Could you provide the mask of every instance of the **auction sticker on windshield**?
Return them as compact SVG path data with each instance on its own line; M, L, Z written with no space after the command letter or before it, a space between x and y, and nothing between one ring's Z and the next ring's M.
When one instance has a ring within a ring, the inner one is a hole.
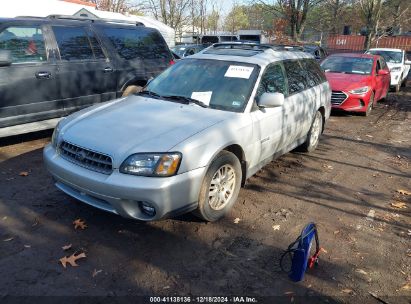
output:
M238 78L249 79L254 69L254 67L242 66L230 65L227 71L224 76L225 77Z
M191 98L195 99L202 102L207 105L209 106L213 91L206 91L204 92L192 92Z

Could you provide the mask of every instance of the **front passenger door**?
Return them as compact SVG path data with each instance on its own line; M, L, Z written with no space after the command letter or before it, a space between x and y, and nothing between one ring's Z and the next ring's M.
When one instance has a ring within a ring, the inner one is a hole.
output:
M284 131L284 117L285 115L283 107L276 107L272 108L256 108L251 114L253 122L253 132L255 132L255 137L260 142L256 145L260 147L260 154L259 161L262 162L268 159L275 153L281 150L287 142L287 135ZM274 93L276 92L283 93L286 97L288 93L286 80L282 65L278 63L268 66L264 72L258 87L256 99L258 103L259 97L264 93Z
M56 75L56 68L52 52L48 52L46 46L47 29L40 24L34 24L28 25L24 24L18 25L14 24L0 28L0 50L6 51L10 52L12 61L10 65L0 67L0 128L20 124L43 120L61 116L63 113L63 105L58 99L58 95Z

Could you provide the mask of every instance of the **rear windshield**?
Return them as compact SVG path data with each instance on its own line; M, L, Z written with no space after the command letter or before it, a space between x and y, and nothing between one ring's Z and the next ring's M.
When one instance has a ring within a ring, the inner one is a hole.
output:
M141 28L102 28L105 34L113 44L121 57L127 60L138 59L164 59L171 60L171 55L164 40L158 32L150 30L145 30Z

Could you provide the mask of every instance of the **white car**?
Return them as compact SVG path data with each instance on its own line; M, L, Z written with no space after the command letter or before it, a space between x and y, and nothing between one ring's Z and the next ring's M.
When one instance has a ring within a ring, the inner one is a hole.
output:
M390 70L391 77L391 81L390 86L397 92L399 91L401 86L405 86L406 84L407 78L410 68L411 61L407 60L406 53L405 51L400 49L384 48L371 48L366 53L375 55L379 55L384 58Z
M143 91L135 95L98 105L73 114L59 123L54 132L51 143L44 148L45 164L55 179L58 188L78 200L101 209L130 218L149 221L195 210L197 215L208 221L214 221L222 217L235 204L241 185L250 177L274 158L299 146L307 152L315 150L331 109L331 92L329 84L315 59L308 53L279 50L275 47L255 44L232 44L217 44L201 52L179 61L149 83Z

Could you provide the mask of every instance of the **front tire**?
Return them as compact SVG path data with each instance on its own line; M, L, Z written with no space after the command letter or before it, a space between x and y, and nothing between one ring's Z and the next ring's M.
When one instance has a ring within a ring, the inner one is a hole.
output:
M317 147L319 142L319 138L322 133L323 129L323 117L320 111L317 111L315 115L310 129L307 135L307 139L306 140L301 146L301 150L305 152L310 152L314 151Z
M374 92L372 92L366 111L363 114L363 116L367 116L366 117L370 116L371 113L374 105Z
M233 153L226 151L221 151L211 163L203 180L199 196L198 207L194 214L206 221L212 222L221 218L232 208L238 197L241 185L242 175L241 165L239 160Z

